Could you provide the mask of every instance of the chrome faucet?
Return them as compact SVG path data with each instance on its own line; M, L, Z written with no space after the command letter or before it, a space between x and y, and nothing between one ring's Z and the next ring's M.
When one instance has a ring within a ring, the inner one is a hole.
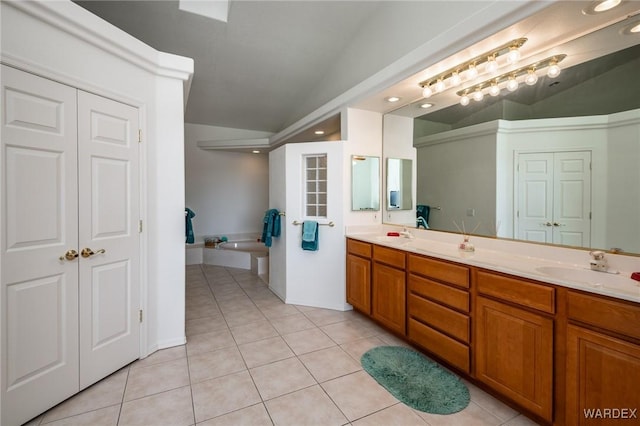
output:
M404 237L407 238L411 239L414 238L413 234L405 227L399 234Z

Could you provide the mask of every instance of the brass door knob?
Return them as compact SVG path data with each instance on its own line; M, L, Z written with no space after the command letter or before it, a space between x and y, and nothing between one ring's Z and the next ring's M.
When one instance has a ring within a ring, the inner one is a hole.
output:
M82 248L81 254L83 258L87 258L92 256L96 254L101 254L106 252L106 250L104 249L100 249L95 252L94 252L89 248L84 248L83 250Z
M78 257L78 255L77 251L73 250L68 250L64 255L59 257L59 260L62 261L66 260L71 261Z

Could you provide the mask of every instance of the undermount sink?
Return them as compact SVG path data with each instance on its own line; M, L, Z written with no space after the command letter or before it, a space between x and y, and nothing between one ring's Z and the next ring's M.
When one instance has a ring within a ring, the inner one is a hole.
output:
M559 279L571 281L577 281L590 284L595 287L600 287L617 288L621 289L630 286L635 286L634 281L627 277L619 274L594 271L587 269L553 266L536 267L537 272Z

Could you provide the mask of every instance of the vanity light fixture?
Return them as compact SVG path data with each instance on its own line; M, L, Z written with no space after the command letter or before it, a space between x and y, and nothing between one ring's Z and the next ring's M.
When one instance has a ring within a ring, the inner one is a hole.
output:
M491 96L496 96L501 92L500 85L502 84L511 92L517 90L519 86L518 78L525 77L524 82L529 85L537 84L538 78L536 71L541 70L546 68L548 77L554 78L558 76L561 70L558 64L567 57L565 54L551 56L547 58L517 69L500 75L461 90L455 93L460 97L460 104L464 106L468 105L471 97L475 100L483 100L485 88Z
M510 41L489 51L475 57L419 83L419 86L423 89L422 96L427 99L434 94L445 90L447 86L451 87L455 87L461 84L462 80L470 81L476 79L480 70L487 73L494 73L500 65L498 60L502 57L508 56L508 61L518 60L520 56L519 50L526 42L528 38L519 38Z

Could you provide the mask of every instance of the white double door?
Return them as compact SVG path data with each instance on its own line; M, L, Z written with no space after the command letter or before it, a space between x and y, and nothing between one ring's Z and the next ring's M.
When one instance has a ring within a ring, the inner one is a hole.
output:
M518 155L517 199L516 230L518 239L580 247L590 247L591 233L591 151L576 151L574 152L554 152L522 153Z
M138 109L8 67L2 66L2 205L1 333L2 343L2 426L21 424L139 357L140 328L139 253L139 184Z

